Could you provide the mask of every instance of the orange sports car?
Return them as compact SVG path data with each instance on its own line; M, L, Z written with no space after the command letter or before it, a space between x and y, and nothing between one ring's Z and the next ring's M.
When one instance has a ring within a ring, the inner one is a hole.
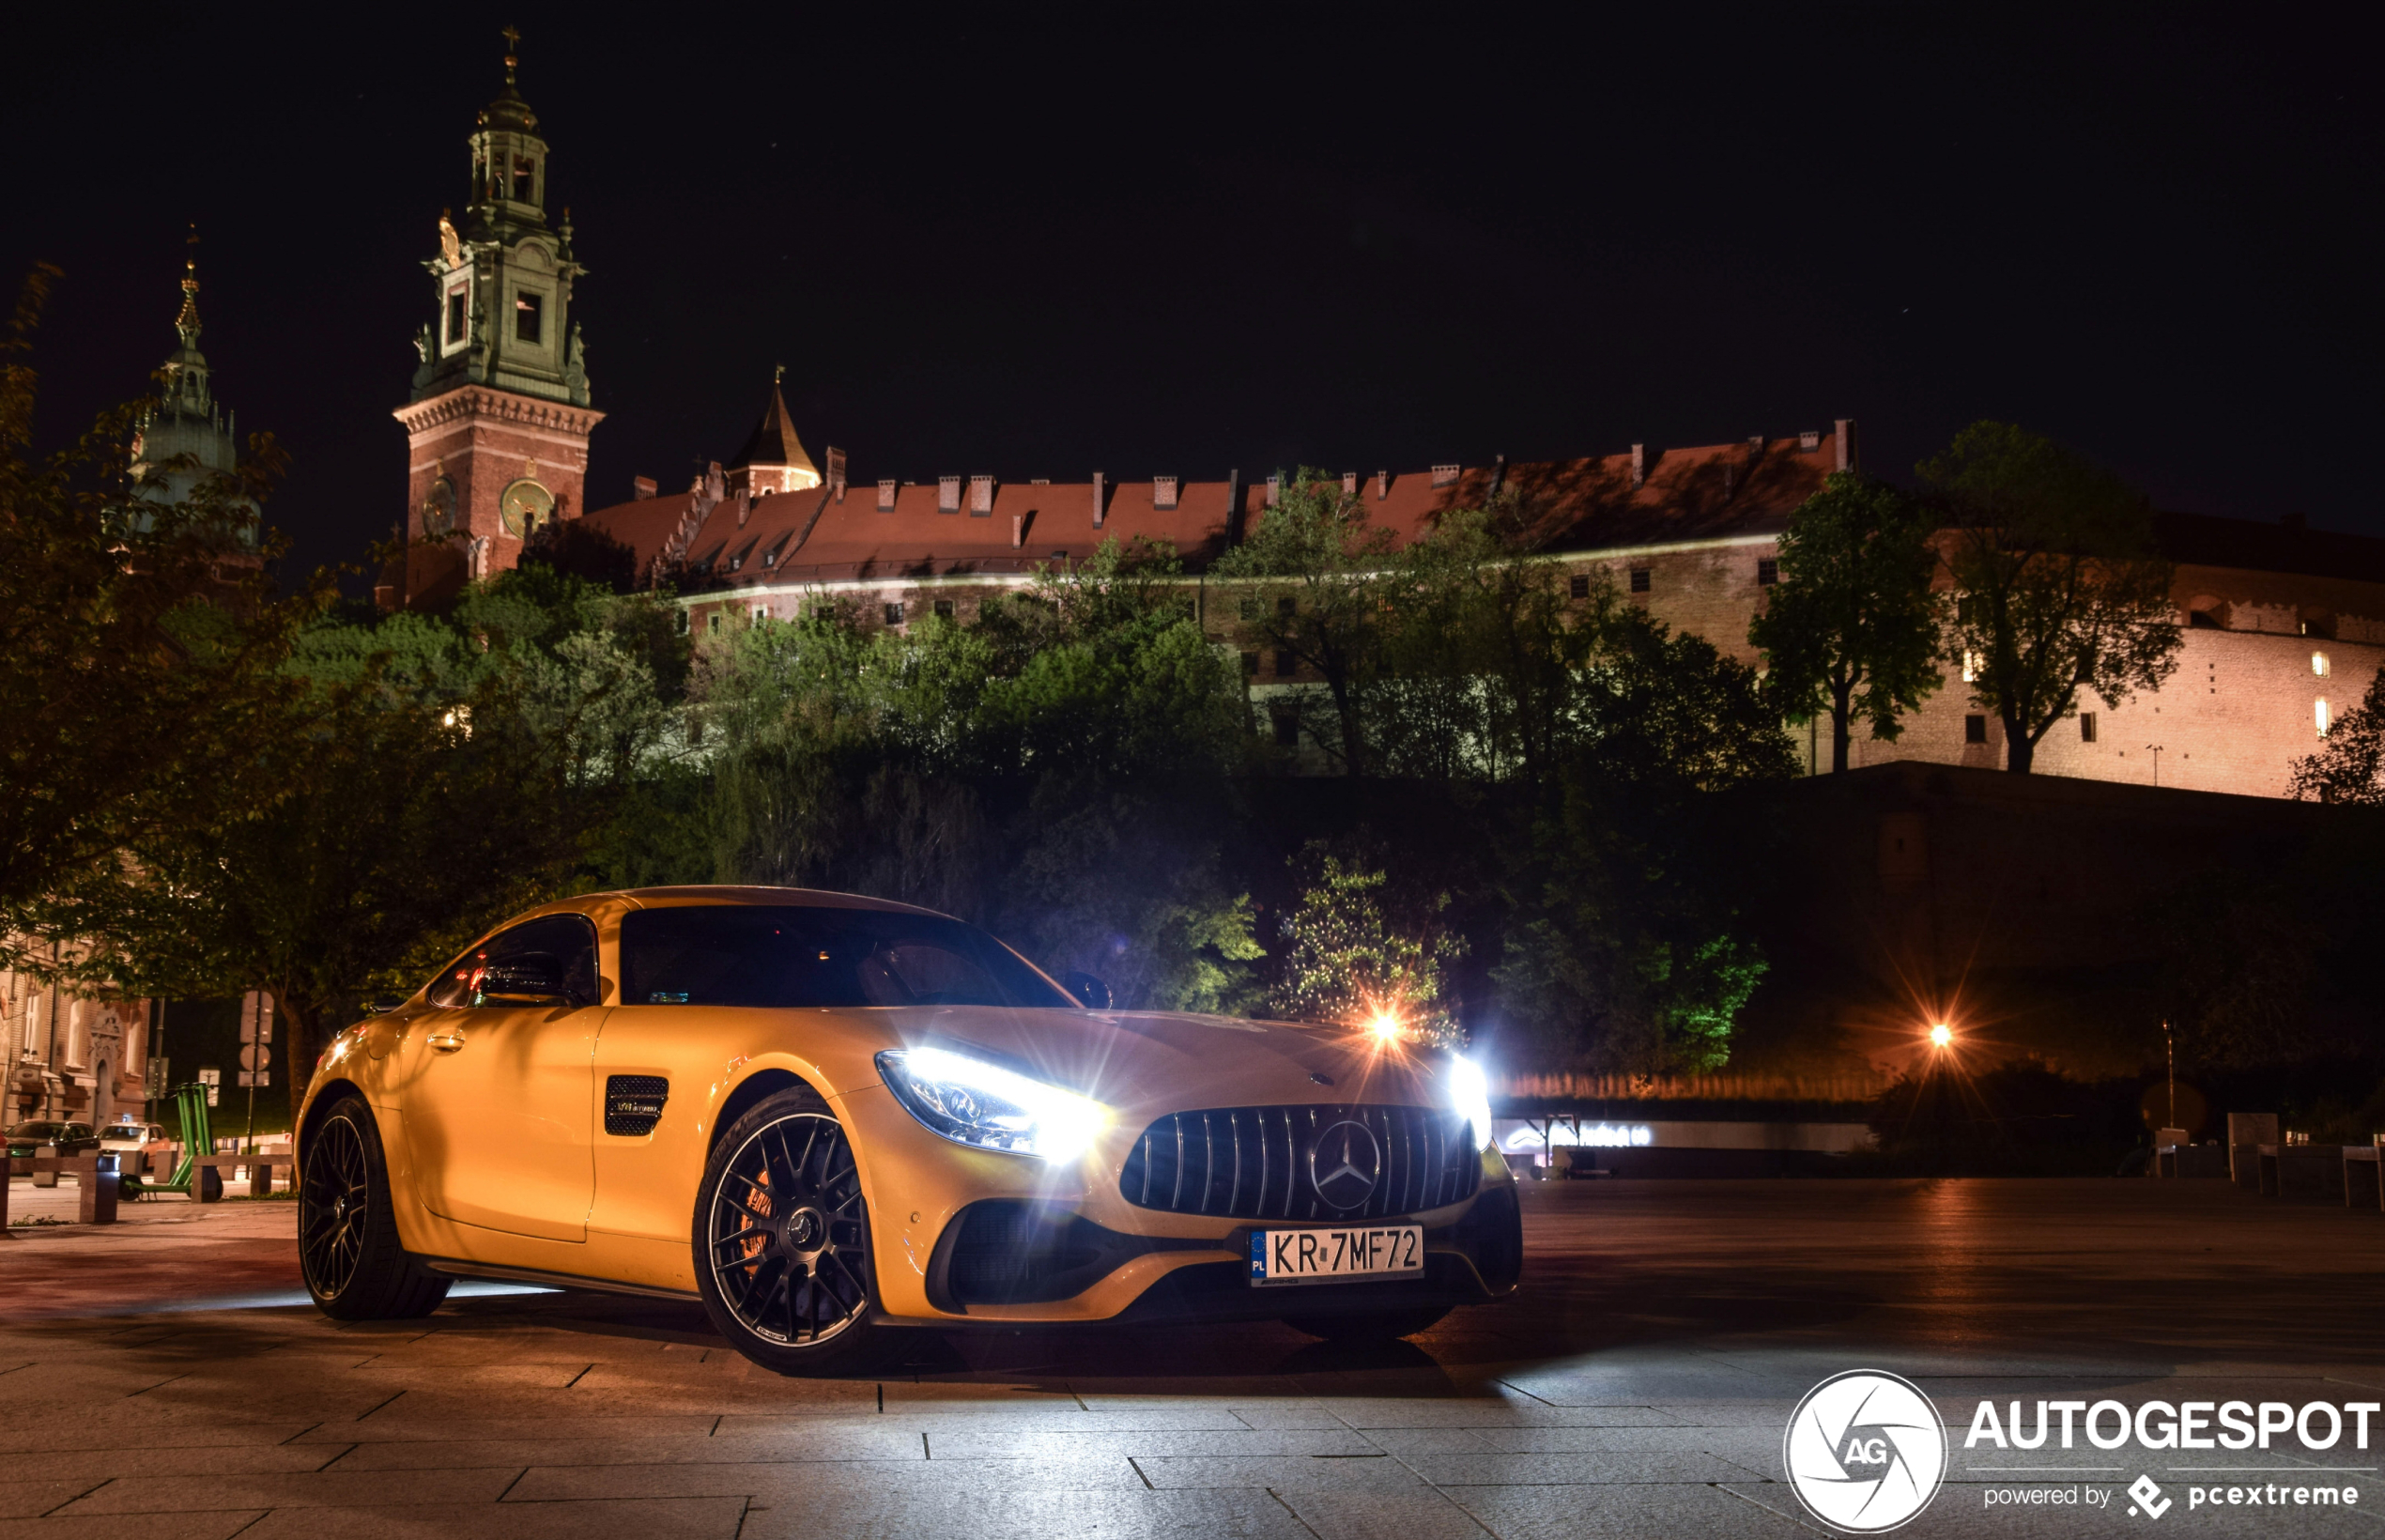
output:
M425 1315L461 1275L700 1300L720 1332L755 1361L790 1374L865 1366L904 1327L1278 1318L1325 1337L1402 1336L1516 1287L1521 1266L1519 1209L1510 1171L1492 1146L1485 1078L1463 1056L1340 1028L1110 1009L1107 988L1084 974L1056 982L983 932L931 911L847 895L777 888L688 887L588 895L525 913L471 947L411 997L341 1032L319 1061L299 1124L302 1272L318 1307L342 1319Z

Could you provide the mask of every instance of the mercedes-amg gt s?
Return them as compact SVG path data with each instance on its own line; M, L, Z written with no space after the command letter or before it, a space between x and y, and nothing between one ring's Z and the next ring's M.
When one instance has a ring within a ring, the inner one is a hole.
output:
M1279 1318L1322 1337L1401 1336L1515 1288L1521 1268L1519 1209L1509 1170L1491 1144L1486 1085L1477 1066L1452 1054L1336 1028L1110 1009L1105 986L1079 974L1065 988L981 931L930 911L847 895L774 888L692 887L592 895L530 911L481 940L407 1001L343 1030L320 1059L300 1116L300 1220L303 1277L319 1308L342 1319L426 1315L462 1275L700 1300L720 1332L756 1362L793 1374L861 1368L903 1327Z

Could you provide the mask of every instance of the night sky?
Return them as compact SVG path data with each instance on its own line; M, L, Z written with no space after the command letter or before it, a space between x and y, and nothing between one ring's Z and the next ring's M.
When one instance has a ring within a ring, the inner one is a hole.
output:
M1899 478L1971 418L2001 415L2071 441L2174 508L2385 533L2378 496L2379 119L2369 34L2324 14L2143 12L2083 24L2057 12L1786 9L1694 14L1675 26L1469 24L1227 20L1183 29L951 20L904 7L868 26L801 8L740 8L720 24L637 10L439 12L413 7L375 21L251 21L221 7L69 23L8 20L0 264L11 282L38 258L67 270L39 343L45 440L135 393L170 347L185 224L199 222L205 349L242 428L277 431L296 463L270 512L306 563L353 558L405 514L405 402L439 209L466 202L467 134L501 81L501 24L522 27L520 84L553 150L549 217L572 206L594 406L591 503L623 500L640 473L672 488L740 445L779 362L807 446L847 448L854 478L1259 476L1300 462L1366 472L1783 435L1856 417L1869 469Z

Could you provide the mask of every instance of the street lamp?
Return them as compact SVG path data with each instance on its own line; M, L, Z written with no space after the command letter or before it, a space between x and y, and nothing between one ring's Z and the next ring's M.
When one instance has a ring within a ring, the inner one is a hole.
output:
M1950 1026L1943 1022L1932 1025L1929 1030L1929 1040L1933 1049L1945 1050L1950 1047L1953 1036Z

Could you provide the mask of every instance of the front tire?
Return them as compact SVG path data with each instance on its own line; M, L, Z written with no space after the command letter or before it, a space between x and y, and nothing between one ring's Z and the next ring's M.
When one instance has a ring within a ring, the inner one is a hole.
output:
M307 1142L303 1175L299 1190L300 1268L310 1295L322 1313L342 1320L405 1319L427 1316L446 1296L452 1280L430 1271L399 1243L384 1154L377 1124L363 1098L349 1094L323 1114Z
M869 1321L875 1300L868 1218L849 1135L822 1099L806 1088L791 1088L759 1101L720 1137L707 1163L692 1224L694 1265L704 1307L716 1330L750 1360L784 1375L832 1375L871 1368L885 1355L890 1331Z

